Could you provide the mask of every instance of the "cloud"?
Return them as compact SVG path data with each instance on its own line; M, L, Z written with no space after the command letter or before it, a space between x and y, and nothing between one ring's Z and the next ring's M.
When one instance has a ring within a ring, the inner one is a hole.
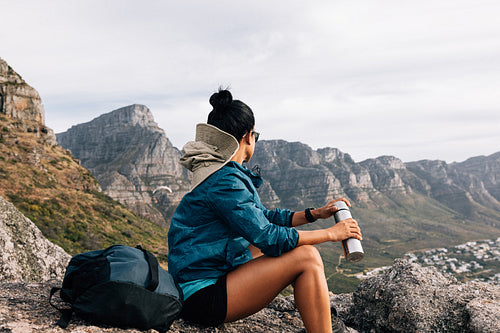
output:
M195 122L205 121L210 108L207 99L219 85L231 86L234 96L249 104L254 110L263 139L282 139L307 143L313 147L336 146L359 160L384 154L397 156L407 161L435 157L451 161L498 151L499 99L496 89L500 84L500 30L496 16L500 9L500 4L495 1L367 1L275 1L271 2L197 1L172 2L158 1L0 1L0 7L5 12L0 23L1 56L32 85L40 92L45 106L47 123L58 132L101 114L132 103L146 104L152 111L156 120L177 148L193 138Z

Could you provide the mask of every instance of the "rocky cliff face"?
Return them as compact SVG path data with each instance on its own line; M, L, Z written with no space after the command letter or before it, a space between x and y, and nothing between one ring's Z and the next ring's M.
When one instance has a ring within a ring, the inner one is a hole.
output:
M500 152L487 156L474 157L460 163L456 163L448 164L442 161L432 161L426 160L406 164L409 169L426 184L424 191L429 195L454 210L470 218L480 218L488 220L492 224L500 220Z
M405 163L393 156L384 156L355 163L349 155L334 148L313 149L302 143L274 140L259 142L249 168L259 164L265 182L259 191L263 203L269 207L285 207L296 210L301 210L308 206L319 206L337 197L346 197L353 201L357 207L371 209L391 208L407 204L404 200L413 202L432 199L447 207L449 215L458 214L465 218L479 219L496 228L500 220L500 186L497 181L500 177L500 153L485 157L477 157L461 163L448 164L442 161L424 161ZM66 132L58 135L58 140L63 147L70 149L99 180L106 193L119 200L143 215L152 217L158 221L164 218L168 219L182 196L188 189L187 181L189 176L177 162L181 153L170 144L163 131L158 128L149 110L143 106L134 105L111 112L88 123L75 126ZM157 209L163 214L160 218Z
M475 157L461 163L448 164L443 161L423 161L404 163L394 156L384 156L355 163L350 156L334 148L326 148L315 150L302 143L277 140L275 141L259 141L249 167L259 165L263 175L269 184L261 190L263 201L268 205L279 204L299 210L308 205L321 204L335 197L345 196L368 207L384 206L387 197L404 196L415 192L430 197L469 217L480 208L496 216L493 211L500 211L500 152L486 157Z
M99 181L105 193L129 207L137 213L150 219L161 225L166 225L165 220L169 218L178 203L189 186L189 177L186 170L178 163L180 156L179 150L173 147L163 131L154 121L152 114L148 108L142 105L131 105L103 115L87 123L74 126L64 133L57 134L57 140L62 147L70 150Z
M405 193L411 190L411 185L404 181L409 178L409 174L404 163L395 157L385 156L365 161L361 163L355 163L350 156L334 148L326 148L315 150L302 143L278 140L259 142L249 166L259 165L265 179L269 182L269 186L261 191L264 202L269 205L279 204L294 209L301 209L309 205L318 205L338 197L343 196L368 205L376 205L377 194L390 192L399 193Z
M52 279L62 279L64 275L65 269L70 257L63 249L47 240L33 223L16 209L13 205L0 196L0 281L4 282L37 282L46 281Z
M16 118L22 121L34 122L36 125L26 126L26 130L32 132L37 133L41 136L45 137L48 143L52 144L56 144L55 136L52 130L45 126L45 115L40 96L37 91L26 83L19 74L16 73L4 60L0 58L0 113L13 118Z

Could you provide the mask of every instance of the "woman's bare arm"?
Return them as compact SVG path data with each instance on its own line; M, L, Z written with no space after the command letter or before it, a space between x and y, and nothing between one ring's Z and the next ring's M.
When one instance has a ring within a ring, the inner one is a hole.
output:
M362 235L359 227L357 223L354 219L350 218L340 222L336 224L331 227L325 229L313 230L298 230L299 236L297 246L306 245L311 245L318 244L329 241L337 242L351 237L357 239L362 240Z

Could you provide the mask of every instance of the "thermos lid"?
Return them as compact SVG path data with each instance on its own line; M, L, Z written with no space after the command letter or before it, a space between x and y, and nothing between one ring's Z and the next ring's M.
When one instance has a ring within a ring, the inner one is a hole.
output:
M343 201L338 201L333 204L337 207L337 209L341 210L339 209L349 209L349 208L345 202Z

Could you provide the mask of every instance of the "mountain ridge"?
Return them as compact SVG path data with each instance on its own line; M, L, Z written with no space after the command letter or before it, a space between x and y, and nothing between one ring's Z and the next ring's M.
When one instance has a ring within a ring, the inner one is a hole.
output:
M158 127L151 112L145 105L133 104L118 109L102 115L86 123L73 126L65 132L56 135L59 144L72 152L93 175L97 178L105 193L127 206L135 212L153 221L161 226L166 226L166 221L173 213L171 206L176 205L189 187L189 176L187 171L177 162L181 155L180 151L173 146L163 130Z
M248 164L249 169L259 165L264 181L259 193L264 204L268 207L285 207L300 211L307 207L320 207L330 200L341 197L348 198L352 202L351 212L360 225L364 236L363 245L368 255L360 263L350 264L343 261L340 247L335 244L326 243L318 245L324 259L326 272L335 282L329 282L332 291L339 291L334 284L339 284L342 278L337 272L342 271L347 276L366 269L389 264L391 260L411 250L456 245L471 240L479 240L500 235L500 204L491 193L498 190L499 184L495 179L500 179L499 154L495 153L488 157L470 160L487 164L486 170L495 170L495 177L488 177L489 173L468 174L465 170L473 167L470 163L449 165L443 161L421 161L405 163L393 156L382 156L357 163L349 155L335 148L325 148L314 150L307 145L295 142L289 143L283 140L258 141L252 160ZM334 221L320 221L303 227L313 229L327 226Z
M22 90L15 90L19 82L12 84L2 78L0 85L3 106L0 121L0 193L14 204L40 227L45 235L71 253L100 247L117 242L146 242L165 259L167 251L165 237L169 219L179 201L189 188L189 176L177 162L181 152L170 143L164 131L155 123L151 111L143 105L135 104L100 116L91 124L92 134L81 126L72 126L75 141L81 141L71 150L81 152L76 157L50 140L51 135L39 118L31 119L33 110L24 106L41 105L40 99L30 100ZM314 149L303 143L280 140L258 142L250 167L259 162L265 182L259 191L263 203L269 208L277 207L301 210L307 207L318 207L339 196L344 196L353 202L352 212L362 228L365 237L363 243L367 256L360 264L348 264L341 260L342 253L337 243L317 245L322 252L331 288L337 292L347 285L359 283L352 275L367 269L386 265L409 250L460 244L465 241L489 238L499 234L500 212L498 205L499 155L471 158L462 164L428 160L406 163L393 156L382 156L357 163L347 154L335 148ZM317 222L303 228L319 228L335 222L331 220ZM6 114L7 106L19 108L19 113ZM2 72L11 78L13 69L4 66ZM94 175L84 168L88 161ZM106 194L120 201L128 207L121 206ZM17 104L10 101L26 101Z
M359 265L339 263L340 249L336 244L324 244L318 245L325 259L328 275L336 276L338 270L352 274L366 269L385 265L395 258L410 250L445 245L457 245L469 240L478 240L500 235L500 204L497 199L500 188L498 181L500 177L500 152L484 157L472 157L463 162L450 164L437 160L427 160L405 163L395 156L381 156L356 163L350 155L336 148L328 147L315 150L302 142L288 142L284 140L262 140L257 143L253 158L246 166L251 169L258 164L264 180L259 192L262 201L267 208L279 207L299 211L309 207L318 207L335 198L346 197L353 203L352 211L362 228L365 238L363 243L370 255ZM188 186L174 188L168 183L157 182L154 186L145 186L126 189L136 195L149 196L154 207L160 211L174 212L176 204L173 200L159 200L159 194L164 198L175 197L179 199L188 191ZM95 141L100 141L104 150L113 148L105 144L108 136L114 136L110 131L101 138L93 128L110 128L100 123L99 117L71 128L87 133ZM156 141L157 123L151 123L143 128L142 151L146 151L149 144ZM79 159L79 149L85 149L84 142L73 142L73 147L65 144L60 134L56 134L62 146L76 152L75 156ZM184 184L188 184L189 178L175 170L164 168L165 172ZM126 140L121 140L118 150L124 152L121 161L127 161L127 149L136 150L135 146L128 148ZM120 132L134 126L126 121L114 125ZM110 112L115 115L121 110L134 109L139 112L144 109L132 105ZM312 228L325 226L333 221L321 221L303 228ZM162 164L161 160L149 153L148 157L153 164ZM181 153L178 149L172 156L177 161ZM113 192L105 189L106 183L101 182L106 192L113 197ZM141 163L136 159L130 159L129 164ZM162 214L167 226L169 215ZM163 191L155 192L158 187L169 188ZM71 130L63 134L71 137ZM119 177L127 177L124 172ZM140 176L132 175L133 180ZM87 166L83 158L82 165ZM118 179L109 183L118 183Z

